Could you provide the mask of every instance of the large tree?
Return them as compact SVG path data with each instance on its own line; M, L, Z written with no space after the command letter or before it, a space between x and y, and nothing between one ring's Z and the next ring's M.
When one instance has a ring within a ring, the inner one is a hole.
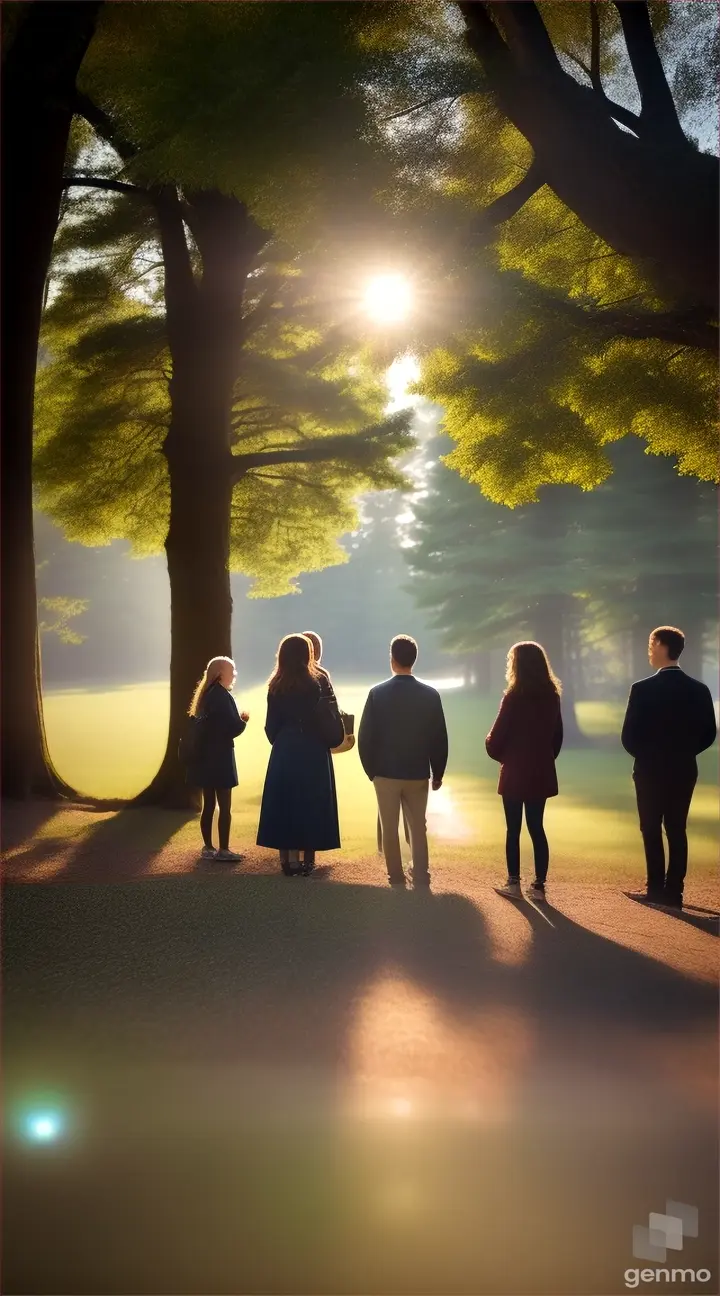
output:
M2 279L1 554L3 672L1 690L2 792L6 796L59 795L70 792L52 767L47 748L42 715L32 510L32 460L34 383L43 297L63 188L63 171L72 117L77 73L91 38L101 5L91 0L73 3L36 2L3 8L2 125L3 209L2 214Z
M541 484L573 482L590 489L610 473L607 445L632 431L656 453L675 456L683 473L716 481L716 295L717 161L691 138L690 126L704 126L703 148L711 147L719 19L715 5L652 5L631 2L618 4L462 4L474 53L466 53L482 83L469 84L456 25L438 26L432 79L410 59L379 86L378 100L398 162L398 183L406 206L424 215L435 237L435 252L417 260L446 337L425 329L421 391L447 409L446 428L458 445L454 465L498 502L528 502ZM648 77L666 91L662 113L648 91ZM443 283L430 283L430 269Z
M644 454L640 443L629 437L612 448L613 474L597 491L579 497L577 514L581 524L575 551L587 576L584 592L589 642L619 632L628 645L628 673L633 680L648 673L647 652L649 631L658 624L678 624L687 634L682 666L692 674L701 676L710 632L717 627L717 556L718 534L717 489L678 474L669 460Z
M578 31L575 13L568 22L567 5L552 3L540 5L528 0L459 0L458 6L466 20L468 44L481 63L492 101L532 149L532 178L535 188L545 185L609 247L646 267L660 294L671 301L665 321L678 345L692 341L692 328L717 320L718 262L718 160L702 152L685 133L658 48L649 5L645 0L627 0L571 6L582 13L586 32ZM602 76L603 43L623 44L639 94L639 111L633 112L611 100ZM567 55L583 75L583 84L567 67ZM654 6L661 24L670 6ZM527 176L517 202L529 196Z
M172 330L175 274L149 194L147 207L138 207L136 194L119 194L108 207L85 200L72 208L57 244L60 283L47 314L44 340L52 360L42 370L38 395L39 439L35 465L41 505L71 538L93 544L128 538L139 553L166 551L171 593L171 713L167 752L157 779L141 799L176 804L187 796L176 756L191 687L211 655L230 651L230 568L252 575L259 594L283 593L300 573L343 560L336 538L356 525L352 497L363 490L398 485L402 479L390 460L408 445L407 415L383 416L387 395L381 377L357 347L350 349L342 327L331 328L331 306L318 295L301 259L268 240L239 275L231 276L232 314L207 291L202 232L195 250L184 244L191 271L179 316L180 348ZM202 192L192 196L190 220L201 204L225 212L232 231L236 200ZM95 256L93 267L76 268L79 248ZM142 277L149 283L141 300L137 285ZM157 289L152 288L155 266L162 267ZM222 264L226 273L233 265L227 250ZM220 381L215 364L225 362Z
M419 606L428 613L445 649L462 660L493 648L508 648L514 639L533 638L543 643L564 686L564 714L569 743L583 741L575 713L575 694L572 655L580 612L580 562L573 552L577 490L567 487L552 490L552 499L513 510L492 502L442 463L442 450L449 448L446 438L440 438L429 448L429 470L424 490L412 506L416 521L408 533L413 544L405 551L412 577L409 587Z
M446 650L459 657L495 647L507 647L513 638L530 636L544 643L564 684L571 740L579 735L573 711L574 694L582 679L582 655L607 639L629 648L620 671L622 683L646 673L648 632L659 623L679 624L688 634L687 669L701 674L704 637L715 616L714 599L717 523L713 488L679 476L669 461L646 456L633 438L612 447L613 475L594 493L571 487L550 487L541 492L539 502L513 509L494 504L442 463L442 451L448 444L440 440L432 450L427 489L414 504L413 546L407 550L412 579L409 588L439 630Z
M308 248L318 242L319 214L330 206L337 214L372 185L373 156L363 128L367 115L361 86L366 59L362 40L374 23L373 6L256 6L249 5L146 7L120 4L106 11L85 66L77 109L112 153L104 158L91 149L84 165L65 177L69 190L97 189L122 195L120 225L132 229L118 252L132 273L142 274L133 258L147 251L160 265L164 309L142 320L109 293L106 333L96 328L85 349L98 354L136 347L142 371L123 389L135 435L150 402L158 446L144 431L128 458L136 478L138 458L167 469L167 529L165 544L171 587L171 710L166 759L142 801L181 804L187 797L176 753L188 696L208 657L230 651L231 603L229 572L233 511L241 513L249 552L269 526L284 533L295 564L312 551L328 558L321 527L292 529L293 501L291 467L297 492L322 503L328 473L345 499L352 488L398 482L387 459L407 445L403 416L382 420L377 385L364 404L352 392L350 357L335 347L336 395L347 394L344 410L323 409L323 395L333 388L324 338L304 364L314 373L316 402L290 411L270 392L269 353L258 385L259 352L250 358L251 341L278 317L288 331L266 345L291 362L306 348L283 314L300 269L289 252L282 271L279 234L292 235ZM149 352L168 374L168 423L145 382ZM251 483L263 481L265 515L254 516ZM42 460L50 479L59 445L53 441ZM102 366L94 366L90 386L103 388ZM272 548L267 546L261 566L272 567ZM274 265L266 266L267 247L273 247ZM154 499L162 514L163 490ZM107 414L107 391L99 398Z

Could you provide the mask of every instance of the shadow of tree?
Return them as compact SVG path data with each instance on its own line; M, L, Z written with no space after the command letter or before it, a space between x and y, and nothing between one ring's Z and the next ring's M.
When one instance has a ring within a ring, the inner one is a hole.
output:
M32 835L45 822L36 815L24 820L22 833L18 832L18 846L27 843L24 850L17 849L6 863L4 871L7 878L12 881L32 872L55 856L64 857L53 878L39 880L57 882L121 882L138 878L147 873L154 859L182 827L196 816L193 811L128 808L103 814L98 820L83 823L62 835L42 836L33 840Z
M38 800L26 802L3 801L1 806L0 829L0 841L3 852L16 849L31 838L62 809L62 803L52 800Z

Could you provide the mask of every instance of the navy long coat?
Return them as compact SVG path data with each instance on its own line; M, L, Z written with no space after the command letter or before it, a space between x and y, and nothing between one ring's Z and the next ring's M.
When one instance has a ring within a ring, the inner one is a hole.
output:
M498 793L511 800L538 801L559 794L555 762L562 746L563 734L560 699L554 692L539 696L529 696L512 691L504 695L498 714L486 742L486 750L491 758L501 763Z
M229 691L220 682L214 682L206 692L200 706L198 714L200 718L194 756L188 768L187 781L193 786L201 788L229 789L237 786L238 780L234 749L234 738L243 733L247 723L241 719L235 702Z
M258 845L279 850L303 850L324 851L340 848L340 839L337 800L330 745L340 745L344 731L333 699L321 695L321 687L313 682L305 691L285 694L269 694L265 731L272 747L263 793L257 841ZM334 728L330 717L336 718L333 744L328 741L328 732ZM328 711L323 723L322 708Z

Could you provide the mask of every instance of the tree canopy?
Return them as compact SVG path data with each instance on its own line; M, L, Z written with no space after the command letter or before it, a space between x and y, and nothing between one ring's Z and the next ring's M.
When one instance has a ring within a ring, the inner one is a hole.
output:
M652 453L676 457L682 473L717 481L716 431L717 159L710 155L718 50L718 18L715 5L648 5L622 0L617 4L459 4L468 28L466 46L460 24L446 23L431 86L410 59L381 84L380 99L398 164L399 202L424 216L435 237L434 265L444 273L436 288L435 315L441 315L446 337L426 336L420 391L446 408L445 427L457 445L451 463L496 501L517 504L534 499L541 484L598 485L612 470L606 447L629 433L640 436ZM702 148L691 135L702 126Z
M85 197L73 203L56 244L58 275L55 299L46 312L43 341L48 358L38 378L35 471L40 505L73 539L94 545L125 537L138 554L161 551L167 531L170 501L166 462L161 452L170 421L169 375L171 370L158 264L160 252L151 219L132 197L114 194L109 204ZM342 328L333 329L325 304L313 294L311 273L279 243L266 248L251 279L245 303L243 348L233 395L231 445L237 478L232 499L231 568L254 577L257 594L278 594L292 587L295 576L344 559L337 539L356 525L354 498L363 490L401 484L401 476L389 457L407 446L406 415L384 416L387 393L381 373L358 348L351 349ZM79 248L94 255L94 263L74 267Z
M714 489L680 477L667 461L645 457L639 444L629 439L612 449L614 473L596 492L584 493L572 487L549 487L542 491L539 502L512 510L493 503L442 463L447 440L440 438L432 445L427 482L412 506L416 518L409 532L414 544L406 550L411 578L408 586L441 635L444 649L458 656L508 644L515 638L553 636L558 663L569 649L577 655L609 642L627 661L623 682L630 673L644 673L648 632L659 623L678 623L689 632L688 659L701 669L703 635L717 617L714 597L717 535ZM544 612L549 605L564 630L560 643ZM625 639L627 651L616 646Z

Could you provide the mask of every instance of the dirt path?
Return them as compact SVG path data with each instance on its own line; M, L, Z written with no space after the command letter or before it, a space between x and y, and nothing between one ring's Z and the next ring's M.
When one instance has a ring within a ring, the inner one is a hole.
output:
M229 872L205 865L185 846L173 846L167 823L136 820L131 836L111 818L93 818L25 841L5 822L8 877L3 908L5 1075L9 1138L5 1169L5 1290L20 1293L382 1293L386 1296L580 1296L628 1291L625 1271L649 1263L632 1257L632 1230L671 1199L699 1207L700 1231L669 1263L714 1271L712 1280L662 1282L664 1292L716 1291L717 942L707 915L689 912L682 919L637 905L614 888L556 883L544 907L509 902L494 894L489 874L448 867L436 872L432 895L390 892L377 859L336 863L313 879L284 880L263 852ZM65 1125L56 1144L32 1147L23 1136L23 1119L37 1108L54 1110ZM712 908L713 888L689 888L694 906Z

